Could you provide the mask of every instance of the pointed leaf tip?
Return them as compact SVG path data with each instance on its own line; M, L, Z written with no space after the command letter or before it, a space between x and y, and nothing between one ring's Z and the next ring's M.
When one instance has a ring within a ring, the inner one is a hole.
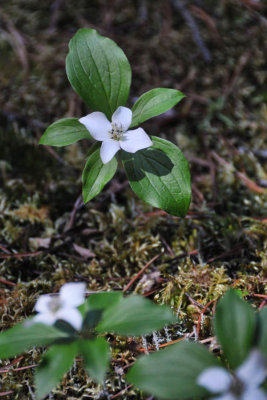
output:
M232 368L237 368L246 359L253 344L255 336L256 322L256 317L251 306L239 297L239 296L233 289L229 289L226 293L220 300L216 308L214 323L215 333L222 347L224 355Z
M186 159L180 149L172 143L166 140L152 136L153 146L133 154L123 152L122 157L123 162L130 185L133 190L142 200L175 216L184 217L188 210L191 199L191 184L189 167Z
M68 78L73 88L90 108L97 111L102 111L110 119L114 111L121 105L125 105L128 98L131 81L131 68L127 58L122 50L118 47L116 43L110 39L102 36L95 29L89 29L83 28L78 30L69 43L69 52L66 59L66 70Z
M174 89L162 88L157 88L149 91L145 93L137 100L132 109L133 113L133 117L131 127L134 127L151 118L159 115L167 111L173 107L185 97L183 93L179 91Z
M82 139L90 139L92 138L88 130L79 122L77 118L65 118L57 121L51 124L46 130L39 142L39 144L60 147L68 145L76 142Z

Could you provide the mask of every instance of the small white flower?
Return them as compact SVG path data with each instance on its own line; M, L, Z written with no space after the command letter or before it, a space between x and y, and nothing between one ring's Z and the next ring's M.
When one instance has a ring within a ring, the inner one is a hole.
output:
M212 398L211 400L267 400L267 394L261 389L259 389L260 384L266 379L266 365L263 357L259 351L255 348L250 354L243 364L235 371L233 375L231 374L225 369L221 367L211 367L206 369L198 376L197 383L205 388L212 393L220 393L220 395Z
M65 321L72 325L77 331L81 328L83 320L81 313L75 308L84 303L85 297L85 283L66 283L60 290L59 295L55 296L47 295L43 295L38 299L34 309L39 313L32 319L32 323L42 323L48 325L53 325L56 321L60 319Z
M85 126L93 138L98 141L102 141L100 152L101 159L104 164L108 163L120 149L122 149L130 153L134 153L139 150L146 148L154 144L144 130L140 128L133 130L128 130L132 121L132 111L128 108L121 106L112 114L112 123L108 120L104 113L100 112L94 112L80 119L79 122Z

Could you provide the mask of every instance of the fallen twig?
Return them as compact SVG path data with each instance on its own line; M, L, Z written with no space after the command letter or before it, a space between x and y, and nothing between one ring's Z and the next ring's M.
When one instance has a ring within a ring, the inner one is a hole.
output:
M162 344L159 345L159 348L165 347L176 343L186 339L186 336L184 336L180 338L166 343ZM146 349L144 348L140 348L139 351L142 352L146 352ZM148 349L149 351L154 349L153 347L149 347Z
M12 368L13 366L19 362L24 359L24 356L19 356L19 357L13 360L7 365L6 365L4 369Z
M197 17L204 21L210 30L214 37L217 41L222 41L221 37L219 33L216 25L212 17L203 10L200 8L194 5L190 5L190 9L193 14Z
M227 257L232 256L232 255L237 253L239 249L240 250L241 250L243 246L241 243L230 250L220 254L220 255L210 258L207 262L207 264L211 263L217 260Z
M256 294L252 294L253 297L257 297L262 298L266 300L267 300L267 295Z
M12 47L18 58L22 66L25 75L28 71L29 67L28 55L27 50L25 45L25 41L22 35L16 28L11 19L4 13L2 9L0 9L0 13L3 20L6 26L7 33L6 38Z
M144 272L153 262L161 256L161 254L154 257L138 272L125 287L123 290L123 292L127 292L128 290L132 285Z
M208 49L204 43L202 39L197 25L194 19L190 13L187 9L182 0L171 0L171 1L173 5L181 14L190 28L192 32L193 38L196 44L203 56L206 62L210 62L212 59L211 55Z
M133 384L128 385L126 388L125 388L116 394L110 397L112 398L109 399L114 399L124 394L127 390L133 386Z
M0 254L0 259L15 258L17 258L30 257L39 255L43 253L43 251L36 251L34 252L25 253L13 254L15 253L7 254Z
M202 318L205 313L211 304L215 302L217 300L211 300L211 301L207 303L207 304L201 312L200 312L197 325L197 337L199 337L200 330Z
M201 312L201 308L203 308L203 306L195 300L186 292L185 293L186 297L188 298L191 303L192 304L197 308L199 312Z
M242 180L245 185L251 190L257 193L264 194L266 193L266 189L263 188L259 186L244 174L239 171L235 170L234 166L233 166L221 157L214 151L211 152L213 158L220 164L225 166L232 167L235 174L240 180Z
M230 82L227 82L227 84L223 92L224 99L225 99L230 95L234 88L238 79L241 74L241 73L248 61L250 57L251 53L250 49L249 51L248 51L241 55L237 64L232 78Z
M64 229L64 233L65 232L69 231L72 227L74 222L77 211L83 207L84 205L82 197L82 195L79 195L79 196L76 200L71 213L70 218L66 225Z
M10 390L12 391L0 392L0 397L2 397L13 393L15 391Z
M7 280L0 278L0 283L1 283L11 286L16 286L16 284Z
M31 364L33 365L23 366L25 367L13 368L2 369L1 368L0 373L5 373L10 372L10 370L18 372L17 371L27 370L26 369L34 368L38 366L38 364Z
M259 311L260 310L265 307L267 300L263 300L260 305L259 307Z

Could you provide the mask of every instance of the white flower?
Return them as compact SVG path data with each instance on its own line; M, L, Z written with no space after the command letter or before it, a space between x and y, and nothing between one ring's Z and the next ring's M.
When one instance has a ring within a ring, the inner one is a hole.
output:
M197 383L205 388L212 393L220 393L220 395L212 398L211 400L267 400L267 396L263 390L259 389L260 384L266 379L266 365L263 357L259 351L255 349L250 354L243 364L235 371L233 375L231 374L225 369L221 367L211 367L206 369L198 376Z
M48 325L53 325L56 321L60 319L65 321L72 325L77 331L81 328L83 320L81 314L76 307L84 303L85 297L85 283L66 283L60 290L59 295L55 296L49 295L43 295L38 299L34 309L39 313L32 320L33 323L42 323Z
M112 114L112 123L108 120L104 113L100 112L94 112L80 119L79 122L85 126L93 138L98 141L102 141L100 152L101 159L104 164L108 163L120 149L122 149L130 153L134 153L139 150L149 147L153 144L150 138L142 128L127 131L132 121L132 111L128 108L121 106Z

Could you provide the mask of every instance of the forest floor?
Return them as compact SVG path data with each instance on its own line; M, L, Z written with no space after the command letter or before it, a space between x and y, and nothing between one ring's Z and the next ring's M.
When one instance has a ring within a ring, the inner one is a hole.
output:
M267 147L267 91L266 87L267 21L263 2L254 0L188 1L162 0L64 1L11 0L0 4L0 320L0 328L5 330L33 313L34 304L41 294L57 292L64 282L85 281L89 291L123 290L135 275L148 263L146 270L129 288L127 293L139 293L157 302L170 305L179 317L178 325L156 334L160 346L184 337L196 339L215 346L212 319L216 303L228 287L233 287L256 308L263 306L266 299L267 232L266 227ZM111 37L125 52L134 71L129 106L142 93L155 87L166 87L180 89L187 97L171 111L144 124L146 132L174 141L185 154L190 164L192 179L192 201L188 215L183 219L168 215L143 203L131 191L123 171L119 171L115 177L95 199L84 206L80 200L82 171L89 142L84 141L59 149L38 146L38 141L47 126L56 120L68 116L80 117L89 112L67 82L65 63L69 40L79 27L95 27L101 34ZM138 338L124 339L108 335L113 347L112 365L106 383L106 393L86 375L79 360L48 399L98 399L109 394L109 398L140 399L148 398L125 382L124 373L142 351L142 341ZM34 399L33 372L43 350L34 349L14 360L0 362L0 396L12 399ZM155 338L148 337L152 352L156 347ZM195 25L187 25L188 18L193 18Z

